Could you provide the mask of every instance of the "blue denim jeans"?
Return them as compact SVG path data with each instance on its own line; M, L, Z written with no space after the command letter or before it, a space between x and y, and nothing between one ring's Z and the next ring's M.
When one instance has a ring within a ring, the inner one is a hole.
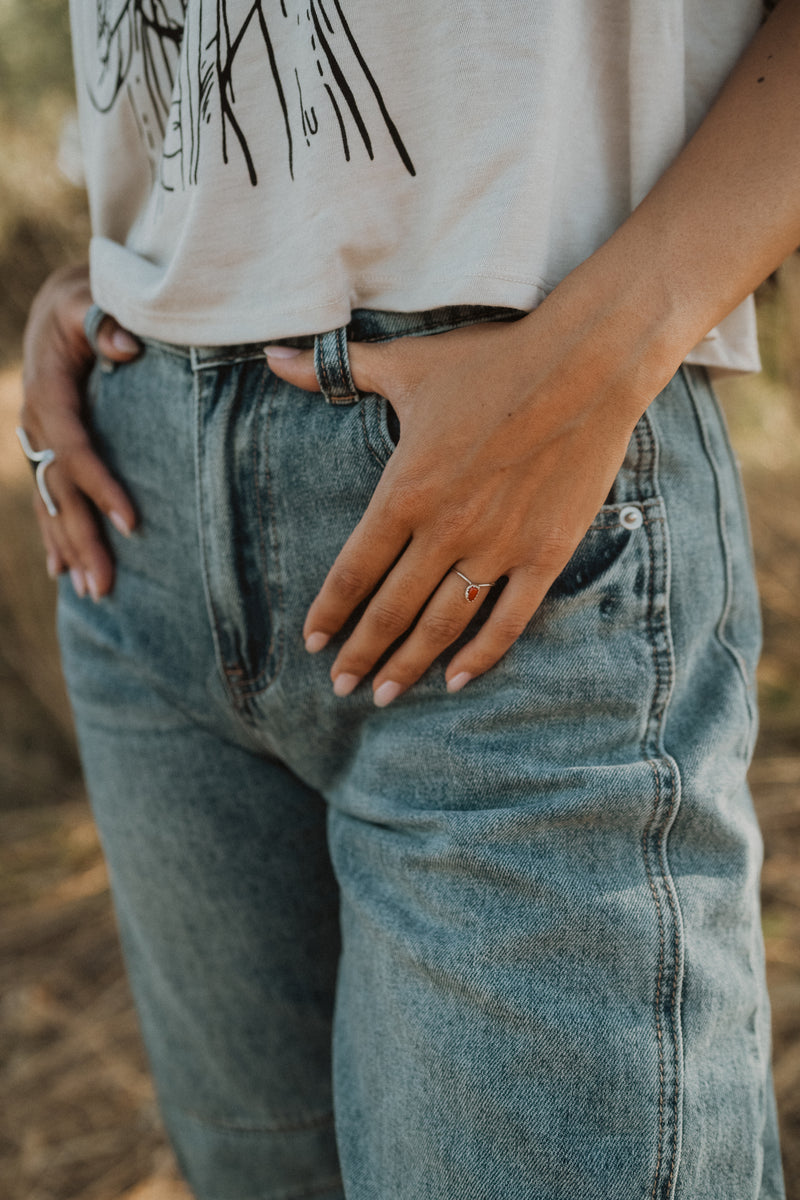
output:
M186 1175L201 1200L780 1200L782 1187L769 1064L769 1024L758 901L761 844L745 779L755 733L754 678L760 630L746 515L725 428L704 371L683 368L640 420L611 495L525 633L497 667L454 696L445 691L442 661L388 709L376 709L367 685L338 700L327 676L335 647L309 657L300 638L303 617L336 554L366 507L398 435L385 399L354 392L342 331L316 338L316 364L328 395L303 393L271 375L261 345L187 348L149 342L129 366L97 365L88 385L87 411L97 445L141 509L141 532L127 540L107 529L119 568L114 594L96 605L61 589L60 638L90 792L109 863L121 936L165 1121ZM453 309L415 316L357 311L347 335L360 340L423 334L493 316L492 310Z

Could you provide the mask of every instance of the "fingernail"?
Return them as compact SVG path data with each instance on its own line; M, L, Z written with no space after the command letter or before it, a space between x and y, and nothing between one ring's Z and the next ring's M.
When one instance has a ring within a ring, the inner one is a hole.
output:
M471 681L473 677L470 673L464 672L460 672L447 682L447 689L451 694L459 691Z
M111 335L111 341L115 348L122 353L138 353L141 348L139 342L126 330L116 326Z
M86 593L86 584L83 572L78 568L72 568L69 573L75 592L79 598L83 598Z
M305 648L309 653L314 654L322 650L328 644L330 636L320 631L314 631L305 639Z
M333 684L333 690L335 695L339 697L344 697L350 694L356 687L360 681L360 677L350 674L343 673L338 675Z
M46 566L47 572L51 579L57 579L59 572L59 560L55 554L48 554L46 562Z
M380 685L375 691L373 697L374 702L377 707L382 708L388 706L403 690L402 685L394 681L389 680Z
M96 603L101 599L97 582L92 572L87 571L85 574L85 580L90 594L94 602Z
M107 514L109 519L118 532L124 536L130 536L132 530L121 514L116 511L111 511Z
M281 345L272 345L264 347L264 351L267 358L284 359L294 358L303 352L298 348Z

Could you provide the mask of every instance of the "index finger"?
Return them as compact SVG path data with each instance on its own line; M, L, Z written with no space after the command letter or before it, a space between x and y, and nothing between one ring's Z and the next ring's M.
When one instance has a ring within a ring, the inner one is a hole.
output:
M359 605L372 594L405 548L412 530L389 511L379 495L380 484L366 511L333 563L317 596L310 606L303 627L303 635L308 651L314 653L323 648L334 634L338 632Z

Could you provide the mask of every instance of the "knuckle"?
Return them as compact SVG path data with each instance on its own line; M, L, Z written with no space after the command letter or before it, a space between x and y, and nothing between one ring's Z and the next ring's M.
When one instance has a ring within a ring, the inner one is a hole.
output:
M464 546L465 538L470 529L470 522L462 510L445 510L437 515L429 535L432 545L442 552L446 549L451 549L454 553Z
M416 524L420 517L435 511L435 484L432 484L428 475L420 470L417 464L409 465L392 482L391 496L387 498L390 511L396 514L402 524Z
M454 615L432 612L424 614L418 625L419 634L430 644L437 645L448 645L460 635L464 627L463 621Z
M391 501L391 510L396 520L405 525L412 523L416 515L423 506L422 500L423 494L422 488L414 481L406 479L398 482L392 490Z
M534 560L531 565L533 571L541 573L556 573L561 570L571 556L575 548L576 542L570 532L562 528L552 528L542 535L537 546Z
M335 564L331 571L329 578L329 584L338 598L346 603L355 604L364 596L366 589L364 577L361 572L344 564Z
M409 623L408 614L395 604L387 601L376 600L370 607L369 616L369 623L374 634L380 637L393 639L405 630Z

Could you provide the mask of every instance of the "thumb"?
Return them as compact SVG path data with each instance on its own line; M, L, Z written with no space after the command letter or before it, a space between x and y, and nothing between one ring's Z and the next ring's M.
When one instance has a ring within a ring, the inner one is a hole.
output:
M314 367L314 350L303 350L283 345L269 345L264 348L270 370L278 377L295 386L304 390L317 392L321 391Z
M127 361L139 355L142 348L137 339L127 330L121 326L111 316L106 316L100 325L97 335L97 349L101 356L112 361L122 362Z
M348 342L348 353L352 378L357 389L362 393L375 392L383 394L383 383L387 375L387 367L392 355L391 345L375 345L357 342ZM270 345L264 348L270 369L275 375L304 390L320 392L320 387L315 371L313 350L304 350L282 345Z

